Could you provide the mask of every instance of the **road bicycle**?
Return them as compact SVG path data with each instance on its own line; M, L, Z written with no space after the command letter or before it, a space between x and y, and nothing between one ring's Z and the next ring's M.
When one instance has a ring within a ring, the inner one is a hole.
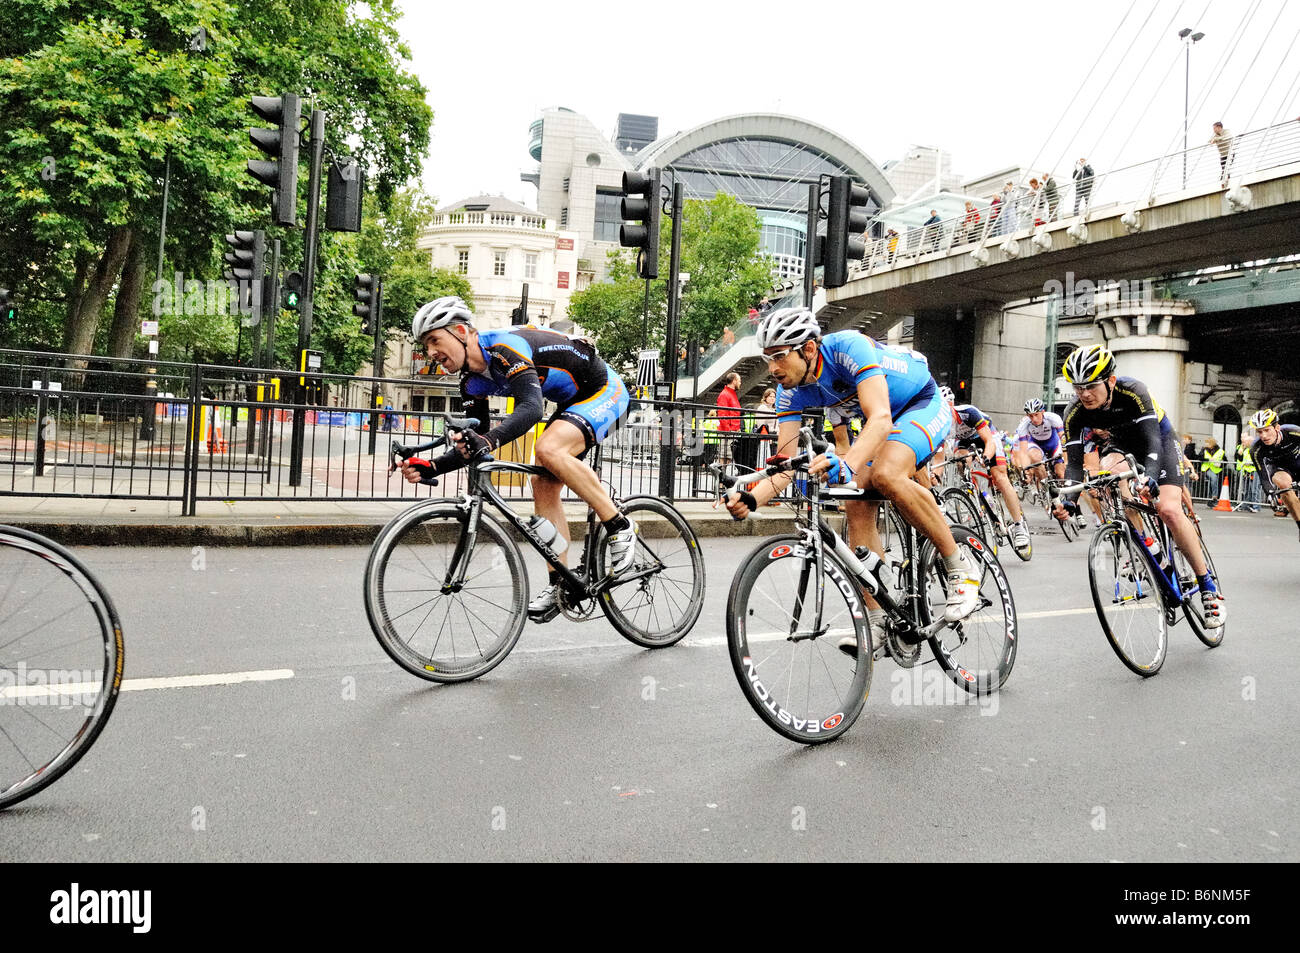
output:
M1134 457L1126 454L1126 471L1100 471L1090 480L1065 487L1063 493L1072 496L1090 488L1099 491L1105 522L1094 532L1088 551L1090 586L1094 605L1104 632L1115 653L1130 670L1145 678L1159 672L1167 653L1167 629L1178 623L1180 608L1197 638L1211 649L1222 643L1227 626L1208 627L1198 595L1200 588L1189 561L1174 545L1170 533L1150 501L1151 489ZM1192 522L1208 572L1221 594L1224 590L1198 523Z
M0 810L17 803L47 787L74 766L101 734L116 702L122 679L124 648L121 624L109 594L88 568L65 548L32 531L0 524Z
M555 526L538 515L527 519L515 513L490 482L492 474L546 475L541 466L495 460L489 453L468 461L466 492L458 498L428 498L396 516L381 531L371 548L364 579L365 608L374 634L388 655L408 672L434 682L462 682L481 676L500 663L517 643L527 616L528 580L521 550L509 528L558 570L562 581L556 594L560 611L571 621L586 621L599 607L620 635L642 647L659 648L675 644L691 630L703 607L705 569L696 534L680 513L665 501L649 496L613 497L621 512L638 522L636 553L631 568L614 579L606 570L606 532L589 508L579 567L565 567L552 543L559 538ZM415 455L446 444L447 435L417 446L392 445L392 469ZM445 424L450 432L472 431L478 420L448 417ZM499 512L500 519L485 511L485 505ZM421 481L436 486L436 476Z
M906 668L918 665L928 642L932 659L958 687L974 696L986 696L1001 689L1013 666L1019 630L1013 597L1003 569L983 540L967 526L949 528L979 580L979 601L976 610L958 623L945 622L948 574L934 546L889 507L888 518L895 527L884 560L864 547L854 550L832 530L821 514L827 500L885 501L877 494L851 486L823 488L811 477L794 504L798 519L794 531L767 538L740 562L731 586L725 615L731 665L746 698L765 724L788 739L811 745L836 739L853 724L867 700L874 657L864 592L871 593L887 614L881 653ZM802 428L799 455L775 461L756 473L722 479L726 489L743 489L780 472L802 472L827 445ZM847 653L837 643L851 638Z
M981 470L974 467L974 459L978 455L967 452L958 452L948 462L955 464L959 482L957 487L944 491L944 498L960 493L974 503L980 517L979 529L992 546L995 556L999 551L999 546L1008 545L1023 562L1032 559L1032 544L1017 548L1013 545L1010 527L1012 521L1001 493L993 483L991 474L987 469ZM983 480L982 487L976 480Z

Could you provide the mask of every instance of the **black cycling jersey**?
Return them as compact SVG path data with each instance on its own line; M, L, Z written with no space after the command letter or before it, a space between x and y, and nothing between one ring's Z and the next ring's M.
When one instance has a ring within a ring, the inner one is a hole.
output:
M1274 445L1266 445L1262 439L1257 439L1251 448L1251 454L1257 465L1262 465L1271 487L1274 473L1280 470L1287 472L1296 480L1300 480L1300 427L1293 425L1280 425L1281 439Z
M1143 383L1133 378L1118 377L1108 406L1091 410L1087 409L1076 399L1063 414L1067 456L1067 480L1080 481L1084 478L1083 465L1085 430L1098 429L1110 432L1110 443L1120 450L1129 452L1159 484L1182 485L1178 469L1179 450L1170 421Z
M466 415L477 419L492 448L507 444L521 436L542 419L544 398L553 401L563 410L598 393L608 382L609 370L590 344L555 331L527 327L480 330L477 341L488 367L481 373L470 372L467 367L461 371L461 389ZM513 414L489 431L490 409L487 398L494 395L511 396L515 401ZM437 472L442 473L464 465L465 461L456 450L452 450L433 460Z

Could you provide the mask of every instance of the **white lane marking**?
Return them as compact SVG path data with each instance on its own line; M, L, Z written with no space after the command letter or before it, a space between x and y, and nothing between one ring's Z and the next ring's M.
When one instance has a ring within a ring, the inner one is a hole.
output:
M119 691L135 691L177 688L202 687L288 679L295 677L292 670L282 669L199 675L143 678L123 680ZM81 681L49 684L7 685L0 689L0 701L21 698L35 698L69 696L96 696L103 686L101 681Z
M294 670L280 669L198 675L145 678L123 680L121 691L133 691L175 688L203 687L244 683L290 679L294 677Z

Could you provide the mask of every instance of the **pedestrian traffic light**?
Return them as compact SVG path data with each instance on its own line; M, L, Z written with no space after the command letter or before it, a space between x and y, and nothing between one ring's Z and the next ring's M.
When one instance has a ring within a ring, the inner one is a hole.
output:
M376 306L379 292L380 282L375 276L368 274L359 274L355 276L353 293L356 300L352 308L353 314L361 318L361 329L363 334L372 334L375 328Z
M644 279L654 279L658 277L659 240L661 211L660 200L661 174L659 168L651 168L644 172L627 171L623 173L622 182L624 197L621 202L621 216L624 221L620 228L620 246L640 249L638 256L638 274Z
M13 322L17 319L17 308L16 303L12 301L10 289L0 288L0 322L7 325Z
M297 311L304 286L302 273L294 271L287 273L284 277L282 291L282 309Z
M871 219L865 207L871 198L867 188L855 183L851 176L831 176L830 182L827 227L824 254L824 285L828 288L837 288L847 283L847 262L864 258L866 248L863 236Z
M296 94L288 93L278 97L254 96L251 100L253 110L260 117L276 125L274 129L254 128L249 131L250 140L272 160L248 160L247 171L261 182L273 188L272 207L273 222L290 227L296 224L297 176L297 162L299 139L300 97Z

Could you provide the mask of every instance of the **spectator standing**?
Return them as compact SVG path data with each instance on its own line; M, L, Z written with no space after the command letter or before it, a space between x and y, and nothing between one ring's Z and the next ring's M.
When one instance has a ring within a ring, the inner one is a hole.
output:
M1091 192L1095 176L1094 171L1086 159L1081 157L1077 162L1073 175L1075 186L1074 209L1073 214L1078 216L1081 204L1086 213L1089 206Z
M1233 148L1233 134L1225 128L1222 122L1215 122L1212 127L1213 133L1208 143L1215 145L1219 151L1221 170L1221 186L1226 186L1228 181L1229 169Z
M1240 475L1238 491L1238 498L1251 513L1257 513L1260 496L1257 470L1251 451L1254 439L1244 432L1235 454L1235 466Z
M886 235L887 261L891 265L895 262L899 240L899 233L894 228L888 228Z
M1218 444L1216 438L1211 436L1206 439L1202 453L1201 468L1202 474L1209 474L1211 478L1211 483L1208 494L1211 498L1210 502L1211 508L1218 498L1223 468L1225 460L1225 452Z
M735 344L736 340L735 334L729 325L723 329L721 340L723 348L728 348ZM750 311L756 316L757 312L753 309Z
M1000 193L995 193L991 199L988 211L989 217L988 223L989 227L995 235L999 233L999 218L1002 207L1002 199Z
M735 434L741 430L741 404L738 394L738 390L741 380L738 373L732 372L726 376L726 383L717 400L717 429L724 434ZM730 463L730 444L726 438L720 442L721 461L724 466Z
M959 226L957 236L954 240L954 245L963 244L976 239L981 219L977 209L972 201L966 199L965 206L965 213Z
M1029 181L1028 202L1029 215L1028 220L1035 226L1043 224L1042 195L1040 183L1036 177L1031 177Z
M1043 196L1046 206L1046 221L1051 222L1056 220L1060 201L1059 191L1054 178L1048 171L1044 176L1042 183Z
M925 230L923 238L930 246L930 251L937 251L939 247L941 238L941 220L937 214L937 210L931 208L930 216L923 224Z
M1014 183L1008 179L1001 193L1001 210L1000 217L1001 227L998 234L1010 234L1018 230L1018 191Z

